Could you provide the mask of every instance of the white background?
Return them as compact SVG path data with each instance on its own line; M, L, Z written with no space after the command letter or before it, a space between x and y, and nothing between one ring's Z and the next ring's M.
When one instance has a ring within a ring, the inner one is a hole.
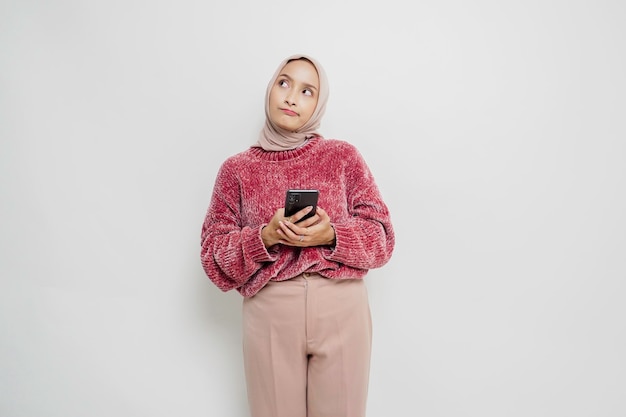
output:
M321 133L355 143L366 159L391 210L398 242L391 262L367 275L375 332L368 416L607 417L626 415L626 144L626 4L621 1L342 1L290 2L269 1L1 0L0 5L0 416L5 417L248 416L240 346L240 295L220 292L205 276L199 262L200 229L218 167L225 158L250 146L262 126L264 90L279 61L295 52L315 56L327 69L332 91Z

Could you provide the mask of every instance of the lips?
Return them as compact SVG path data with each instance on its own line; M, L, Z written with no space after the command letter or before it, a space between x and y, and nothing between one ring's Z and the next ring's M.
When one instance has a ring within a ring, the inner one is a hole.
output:
M298 114L292 110L286 109L281 108L280 110L285 114L291 116L297 116Z

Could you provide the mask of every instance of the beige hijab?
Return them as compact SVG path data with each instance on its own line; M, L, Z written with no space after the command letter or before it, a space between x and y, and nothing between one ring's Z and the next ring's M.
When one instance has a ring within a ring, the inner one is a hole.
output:
M294 149L302 145L309 139L316 136L321 136L317 131L320 125L322 116L324 114L329 93L326 75L324 70L316 60L306 55L298 54L286 58L278 67L268 85L265 97L265 108L266 120L264 128L261 131L257 143L253 146L262 148L267 151L281 151ZM287 63L302 58L309 60L315 67L318 74L320 84L318 101L315 109L311 117L301 128L294 132L283 129L277 126L270 120L269 113L269 98L271 90L275 83L281 71Z

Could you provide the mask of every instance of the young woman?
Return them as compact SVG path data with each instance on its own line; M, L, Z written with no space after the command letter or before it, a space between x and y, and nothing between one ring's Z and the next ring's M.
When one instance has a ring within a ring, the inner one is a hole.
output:
M201 261L208 277L223 291L235 289L243 295L243 338L244 362L250 409L252 417L364 417L367 397L371 340L371 322L366 288L362 279L370 269L380 267L387 263L394 249L394 235L389 213L369 168L355 147L344 141L325 139L317 131L328 100L328 83L323 69L312 57L295 54L282 62L268 85L265 104L266 122L255 145L227 159L219 170L201 234ZM283 215L287 189L319 189L319 200L315 215L298 223L312 208L308 207L287 218Z

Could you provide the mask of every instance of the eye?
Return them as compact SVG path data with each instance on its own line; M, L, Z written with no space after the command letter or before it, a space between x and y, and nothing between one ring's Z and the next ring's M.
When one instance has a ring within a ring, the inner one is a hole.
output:
M309 89L305 89L302 91L304 95L309 96L313 96L313 92Z
M281 87L288 87L288 84L286 80L283 79L278 81L278 85Z

